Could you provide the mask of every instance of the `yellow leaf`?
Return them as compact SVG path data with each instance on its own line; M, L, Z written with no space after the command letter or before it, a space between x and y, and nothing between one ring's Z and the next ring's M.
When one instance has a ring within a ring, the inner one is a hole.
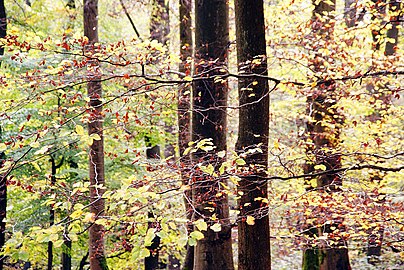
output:
M80 125L76 125L76 126L75 130L78 135L83 136L84 134L84 128Z
M0 143L0 151L4 151L8 148L7 147L4 143Z
M102 139L101 138L100 135L99 135L95 133L91 134L90 137L94 140L98 141Z
M251 216L247 216L246 223L249 225L254 225L255 223L255 218Z
M194 224L198 230L202 231L206 231L207 229L207 223L202 219L200 219L196 221L195 220Z
M320 170L325 171L327 169L325 165L323 164L319 164L321 165L315 165L314 168L316 170Z
M210 226L210 230L211 229L215 232L220 232L221 230L221 225L218 223L213 224L215 225Z

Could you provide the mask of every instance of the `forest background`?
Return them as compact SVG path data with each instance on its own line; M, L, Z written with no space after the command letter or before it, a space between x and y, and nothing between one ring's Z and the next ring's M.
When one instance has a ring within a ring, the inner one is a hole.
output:
M0 210L1 216L0 269L163 269L271 269L319 269L401 269L404 261L403 106L402 1L309 1L305 0L271 1L144 1L2 0L0 4L0 27L2 31L0 64L1 156ZM209 46L204 38L211 39Z

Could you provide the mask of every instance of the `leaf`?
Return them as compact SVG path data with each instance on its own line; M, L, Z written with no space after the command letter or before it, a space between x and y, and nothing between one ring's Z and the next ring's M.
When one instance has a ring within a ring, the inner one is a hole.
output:
M309 181L310 185L314 188L317 188L318 183L317 185L317 179L312 179Z
M30 147L34 148L38 148L40 145L40 143L36 141L31 143L30 142Z
M2 151L2 152L6 150L7 148L7 147L4 143L0 143L0 151Z
M215 225L210 226L210 230L211 229L215 232L220 232L222 228L221 229L221 224L217 223L213 224Z
M194 238L189 238L188 241L189 246L196 246L197 244L197 240Z
M247 164L246 163L243 159L239 158L237 159L235 160L237 161L235 161L237 165L241 165L240 166Z
M90 139L91 137L92 139L97 141L101 140L101 138L99 134L94 133L90 135Z
M151 246L152 244L152 242L155 236L154 228L149 228L146 234L144 241L144 245L147 246Z
M326 171L327 168L326 167L324 164L319 164L321 165L315 165L314 168L315 170L319 170Z
M141 258L145 258L150 256L150 251L148 249L144 248L142 248L139 254L140 259Z
M80 125L76 125L75 130L78 135L83 136L84 134L84 128Z
M196 239L196 240L200 240L204 238L204 234L199 231L194 231L190 233L190 237Z
M224 151L219 151L217 154L218 157L220 158L224 158L226 154L226 151L222 150Z
M250 225L254 225L255 223L255 218L252 216L247 216L246 221L247 224Z
M202 219L200 219L196 221L195 220L194 224L197 228L198 230L202 231L206 231L207 229L207 223Z

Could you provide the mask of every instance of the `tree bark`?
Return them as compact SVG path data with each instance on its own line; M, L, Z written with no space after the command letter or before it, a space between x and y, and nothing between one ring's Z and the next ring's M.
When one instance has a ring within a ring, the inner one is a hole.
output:
M189 172L191 164L189 155L183 155L191 139L191 98L191 89L190 85L181 85L178 89L177 99L178 109L178 134L179 156L180 156L179 163L182 181L183 185L190 185L190 176ZM179 71L186 76L191 76L191 64L187 60L192 57L193 52L192 27L191 13L192 9L192 0L179 0L180 24L180 53L181 61L179 65ZM184 193L184 203L186 210L188 222L188 235L192 230L192 224L193 210L190 204L192 195L190 190L186 190ZM186 250L186 254L183 268L186 270L192 270L194 262L194 246L187 245Z
M165 45L167 45L167 41L170 40L168 36L170 32L169 21L169 7L168 3L164 0L153 0L151 19L150 28L150 36L151 40L156 40Z
M357 17L357 9L356 4L357 0L345 0L344 15L345 21L348 28L354 27L356 25ZM355 4L355 5L352 4L356 3Z
M0 250L4 250L3 249L5 243L6 233L6 224L5 220L6 220L7 198L7 179L6 174L1 174L0 177ZM4 165L5 160L5 156L4 152L0 152L0 167L1 169ZM5 258L5 256L0 256L0 270L3 269L4 262ZM2 131L0 128L0 139Z
M236 146L237 152L242 153L249 149L260 148L262 153L256 152L245 157L246 169L253 167L254 169L246 171L246 177L240 179L238 190L243 193L238 201L240 214L238 220L238 249L239 253L238 270L271 269L269 216L266 202L255 198L268 198L268 185L266 180L262 181L259 176L265 176L268 164L269 105L268 80L261 78L252 78L250 79L239 79L238 85L240 110L239 111L239 119L238 140ZM237 58L239 73L267 75L265 29L263 0L235 0ZM255 225L249 225L245 222L247 214L255 217ZM257 64L251 64L254 59Z
M0 38L4 38L6 36L7 30L7 20L5 7L4 2L4 0L0 0ZM0 55L1 57L4 53L4 47L0 45Z
M104 147L102 105L102 88L99 80L101 76L98 61L88 59L89 70L87 88L88 96L90 100L89 104L91 108L88 126L88 131L89 135L96 134L100 135L101 140L94 140L89 150L89 166L90 190L90 197L91 203L90 212L94 215L95 219L104 212L105 207L105 203L103 198L105 182L104 171ZM94 223L89 229L89 248L90 270L104 270L108 268L104 251L104 240L105 228L101 225ZM86 49L86 53L90 54L94 53L95 49L94 44L98 42L98 0L84 0L84 35L88 38L89 42Z
M307 162L304 168L305 173L312 173L315 169L315 165L324 165L327 170L331 170L341 168L341 156L338 151L340 142L340 131L343 120L341 115L339 115L336 108L338 97L336 93L336 83L331 81L317 86L307 98L307 114L310 118L306 126L309 139L312 142L305 148L309 156L314 156L312 162ZM303 270L311 270L315 269L324 270L347 270L351 269L348 255L347 243L342 238L337 240L335 245L329 247L325 246L309 247L304 251L303 260ZM333 17L332 12L335 11L335 0L331 0L332 3L313 1L314 8L312 18L312 24L313 40L332 40L333 28ZM325 174L317 179L317 188L322 192L339 192L342 180L338 174ZM328 60L316 51L320 46L313 44L313 48L315 55L314 59L311 63L314 71L319 74L326 72L323 62ZM315 235L320 236L321 232L331 233L331 224L325 224L319 229L313 229L308 232L310 237ZM342 221L342 217L341 220L334 222L334 226L343 229L339 225ZM333 130L328 126L334 125Z
M388 7L390 16L389 21L391 28L388 28L386 36L389 39L386 41L384 54L387 56L391 56L395 54L398 41L398 30L399 20L402 15L402 6L401 1L390 1L384 0L378 3L374 0L375 4L382 5L385 7L381 9L382 13L379 16L386 15L386 7ZM368 263L375 265L379 262L381 254L384 231L384 227L372 227L369 232L368 244L367 253L367 259ZM376 183L380 183L383 178L383 173L379 172L375 172L375 174L371 177L371 181ZM389 107L391 98L390 99L390 94L382 92L379 98ZM370 118L371 121L381 120L382 116L380 110L376 110ZM380 43L378 46L374 46L375 51L380 49ZM382 204L386 201L383 199L378 202ZM373 84L369 86L373 91ZM377 41L374 37L374 42L378 42ZM389 89L386 85L385 90ZM382 22L381 27L382 28L384 24ZM381 34L379 29L378 33ZM377 16L374 16L374 20Z
M402 16L403 14L402 5L401 1L388 1L388 5L390 14L390 18L389 18L391 26L392 27L387 30L387 38L390 39L386 42L385 49L385 55L389 56L393 55L396 51L398 42L398 25L400 24L399 20ZM390 41L393 40L393 42Z
M0 175L0 250L2 250L5 244L6 224L5 219L6 221L7 197L7 182L5 174ZM6 12L4 4L4 0L0 0L0 38L4 38L6 35L7 25L6 16ZM5 160L5 156L4 152L0 152L0 169L3 165ZM3 269L4 261L5 257L0 255L0 269ZM4 55L4 47L0 45L0 56ZM2 131L0 126L0 139L2 139Z
M226 134L227 130L226 119L227 94L228 90L227 81L215 83L213 77L224 73L220 70L227 67L227 57L229 41L228 22L228 0L197 0L195 4L195 75L206 79L194 81L193 90L192 140L196 141L204 139L211 139L216 148L212 151L206 152L199 150L193 156L193 163L215 164L216 170L224 159L217 156L217 151L226 151ZM224 182L225 180L197 171L193 180L193 202L197 210L196 219L203 218L210 226L215 222L211 218L214 214L221 223L221 232L215 232L209 228L204 234L204 239L200 240L195 248L194 269L199 270L217 269L226 270L234 270L231 242L231 227L229 223L229 209L227 196L223 193L219 194L219 190L222 189L220 182Z

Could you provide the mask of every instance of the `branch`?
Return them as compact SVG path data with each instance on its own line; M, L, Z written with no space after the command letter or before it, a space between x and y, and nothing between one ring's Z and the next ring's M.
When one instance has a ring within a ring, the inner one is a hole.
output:
M126 15L130 22L130 23L132 26L138 38L143 42L143 40L140 35L132 19L123 2L123 0L120 0L120 3Z

